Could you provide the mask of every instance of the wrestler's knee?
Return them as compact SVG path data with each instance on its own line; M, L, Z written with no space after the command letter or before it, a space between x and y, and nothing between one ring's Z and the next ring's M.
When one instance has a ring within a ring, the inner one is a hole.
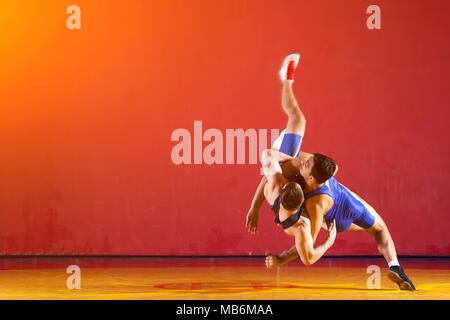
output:
M289 121L290 123L299 125L302 124L306 124L306 120L304 116L301 111L297 108L293 108L291 112L289 114Z
M304 129L306 126L306 120L302 113L298 110L299 111L292 112L289 116L287 127L287 131L290 132L304 131Z
M378 233L384 232L388 230L383 220L376 216L374 224L368 229L367 230L371 235L375 235Z

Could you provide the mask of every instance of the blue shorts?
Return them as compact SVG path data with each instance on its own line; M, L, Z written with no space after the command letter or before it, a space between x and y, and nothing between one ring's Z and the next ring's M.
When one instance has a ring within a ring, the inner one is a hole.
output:
M353 221L354 224L364 229L368 229L374 225L375 221L375 217L371 214L369 210L366 209L361 215L361 216L354 220Z
M359 196L352 192L342 185L338 183L336 179L333 177L328 180L328 186L331 187L331 192L324 190L326 194L333 198L334 202L332 207L325 216L325 220L328 226L334 219L336 222L336 228L337 232L342 232L348 230L351 226L352 223L364 229L368 229L374 225L376 218L371 212L371 210L376 211L366 203Z
M334 214L326 213L325 220L328 228L333 219L334 219L336 223L336 230L338 233L343 232L347 230L351 227L352 223L364 229L368 229L373 226L375 222L375 218L370 212L364 205L359 205L355 211L346 211L344 215L342 209Z

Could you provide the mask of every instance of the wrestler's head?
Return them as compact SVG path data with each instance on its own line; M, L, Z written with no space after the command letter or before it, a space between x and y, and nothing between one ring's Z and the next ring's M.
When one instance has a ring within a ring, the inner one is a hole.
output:
M300 166L300 174L304 179L307 185L312 186L310 185L317 184L319 185L325 182L331 177L335 174L337 167L336 162L332 159L324 155L317 153L306 157L301 161Z
M280 193L280 202L283 207L288 211L294 211L298 210L303 203L304 199L304 195L302 189L298 183L294 182L288 182L283 188Z

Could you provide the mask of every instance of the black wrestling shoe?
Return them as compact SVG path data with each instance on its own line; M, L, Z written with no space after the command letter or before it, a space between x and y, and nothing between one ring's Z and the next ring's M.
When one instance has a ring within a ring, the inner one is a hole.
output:
M415 291L416 289L413 284L409 279L404 272L403 268L400 266L394 266L390 267L388 272L387 275L391 281L392 281L398 284L400 289L403 290Z

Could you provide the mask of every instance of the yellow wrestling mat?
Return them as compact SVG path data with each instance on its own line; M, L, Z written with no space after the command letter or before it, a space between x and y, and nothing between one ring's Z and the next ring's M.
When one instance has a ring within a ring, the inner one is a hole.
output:
M407 274L417 288L416 292L401 291L386 277L387 267L383 259L326 258L316 265L307 268L297 261L276 269L267 270L264 265L264 258L235 259L231 258L196 258L190 259L172 258L17 258L3 258L0 265L0 300L38 299L42 300L71 299L125 299L129 300L146 299L182 300L201 299L235 300L244 299L272 300L283 299L347 300L402 299L419 299L450 300L450 280L449 259L434 259L411 261L407 259L400 259ZM80 289L70 289L67 284L70 274L66 273L68 265L77 265L80 269ZM372 265L380 266L379 288L370 288L368 268Z

